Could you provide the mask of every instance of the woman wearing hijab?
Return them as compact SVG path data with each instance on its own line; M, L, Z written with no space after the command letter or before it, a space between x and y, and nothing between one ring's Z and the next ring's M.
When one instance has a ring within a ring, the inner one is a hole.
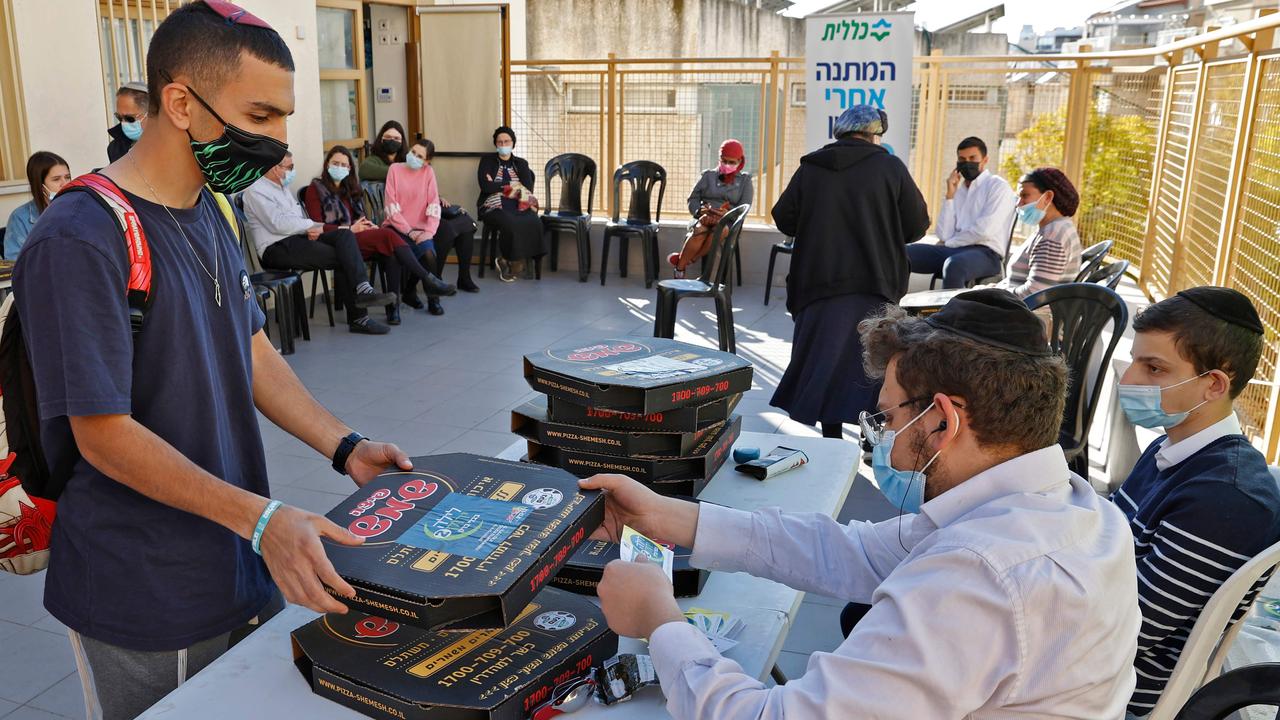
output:
M675 268L675 277L684 277L687 266L703 257L710 249L710 230L727 210L743 204L750 205L754 196L750 175L745 172L745 156L742 144L737 139L727 139L720 146L718 167L705 170L688 197L688 208L694 219L681 252L669 255L668 260Z
M359 165L359 180L385 183L389 168L392 164L405 162L408 149L405 142L405 130L399 122L392 120L384 123L367 157Z
M495 153L483 156L478 164L477 175L480 191L478 201L478 215L481 221L500 230L499 257L495 259L495 266L502 282L513 282L523 271L526 259L543 256L548 250L541 221L537 213L539 204L533 194L535 177L526 160L514 155L516 136L511 128L502 125L493 132Z
M771 212L780 232L796 237L787 286L787 306L795 322L791 361L770 403L787 411L795 421L811 425L820 422L824 437L842 437L842 423L856 422L861 411L875 408L880 384L867 377L862 364L863 350L857 329L859 322L889 304L896 304L907 290L910 269L905 246L923 236L929 225L926 203L904 164L880 144L889 120L883 110L860 104L843 112L833 126L835 141L803 157L795 174Z
M307 213L313 221L323 223L325 232L347 227L354 233L363 258L367 261L376 258L382 259L387 276L388 289L394 291L402 287L403 272L421 281L430 295L456 295L456 288L443 282L422 265L404 240L393 230L376 226L365 215L362 192L359 183L351 173L355 160L348 149L340 145L330 149L326 155L322 174L309 185L304 194ZM399 325L401 321L398 299L395 304L389 305L386 310L388 324Z

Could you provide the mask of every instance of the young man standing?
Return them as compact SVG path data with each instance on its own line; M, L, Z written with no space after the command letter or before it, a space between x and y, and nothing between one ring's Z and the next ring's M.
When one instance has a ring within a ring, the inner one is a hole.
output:
M945 198L938 216L935 230L937 243L919 242L907 246L912 273L941 274L944 289L964 288L981 278L1001 275L1003 259L1008 248L1017 200L1008 183L997 175L987 170L988 158L986 143L976 137L967 137L958 144L956 168L947 177Z
M319 611L343 612L345 606L326 593L354 594L326 558L321 538L352 545L361 541L323 517L271 501L256 410L315 449L359 483L366 483L390 463L408 469L408 458L392 445L364 440L316 403L265 337L236 239L205 185L219 192L238 192L280 161L286 149L286 119L294 109L292 57L280 36L259 19L222 0L202 0L179 7L155 30L147 58L150 105L147 131L126 156L104 170L135 210L150 252L150 300L135 330L126 293L134 263L116 219L85 191L61 194L38 223L15 271L15 295L36 384L44 450L54 478L66 480L54 525L44 599L46 608L69 628L89 711L110 720L133 718L226 650L229 635L266 611L278 587L285 599Z
M848 638L833 653L814 653L803 676L771 689L746 674L684 620L665 575L657 565L617 562L608 564L598 591L609 626L622 635L649 638L650 653L674 719L838 718L1119 718L1134 686L1132 660L1139 623L1132 543L1122 514L1069 470L1057 439L1068 373L1062 359L1050 353L1040 320L1007 291L991 289L961 294L929 319L909 317L895 306L861 324L867 369L884 380L877 413L863 417L863 436L875 445L872 467L881 492L906 514L883 522L840 525L828 515L737 510L662 497L622 475L601 475L583 481L583 486L608 490L603 536L617 541L622 525L693 548L693 565L716 570L744 571L801 589L872 604Z
M1280 540L1280 493L1263 457L1244 436L1231 404L1255 374L1263 343L1263 326L1249 298L1232 289L1207 286L1188 289L1145 309L1134 321L1133 361L1120 380L1119 401L1130 422L1149 428L1163 428L1167 434L1149 446L1113 499L1130 521L1137 561L1139 600L1143 618L1136 661L1137 687L1129 706L1130 717L1145 717L1155 705L1176 664L1193 625L1212 594L1248 559Z

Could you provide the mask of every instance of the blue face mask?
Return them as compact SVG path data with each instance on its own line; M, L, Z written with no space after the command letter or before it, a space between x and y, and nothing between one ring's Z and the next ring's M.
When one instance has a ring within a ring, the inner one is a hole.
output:
M495 146L497 152L503 159L508 158L512 155L513 151L513 147L507 147Z
M134 122L121 122L121 130L125 137L131 141L136 141L141 137L143 130L142 124L139 120Z
M408 167L412 170L419 170L425 165L425 161L421 159L411 152L406 157L405 161Z
M1033 202L1017 207L1017 213L1018 219L1023 223L1029 225L1038 225L1045 217L1047 209L1038 208L1037 203Z
M332 165L327 168L327 172L330 178L335 182L340 183L348 177L350 169L346 167Z
M284 186L288 186L292 183L296 176L296 169L292 168L285 172L282 181Z
M1185 412L1171 413L1165 412L1162 406L1162 391L1183 385L1206 375L1212 371L1207 371L1195 377L1164 387L1152 385L1119 385L1117 390L1119 402L1128 420L1135 425L1150 429L1161 428L1172 428L1184 421L1190 413L1209 401L1203 401Z
M898 431L885 431L880 441L872 450L872 466L873 474L882 493L894 506L905 513L918 513L924 500L925 482L925 471L940 456L940 451L933 456L920 471L902 471L893 467L891 461L892 450ZM935 406L932 404L905 425L903 431Z

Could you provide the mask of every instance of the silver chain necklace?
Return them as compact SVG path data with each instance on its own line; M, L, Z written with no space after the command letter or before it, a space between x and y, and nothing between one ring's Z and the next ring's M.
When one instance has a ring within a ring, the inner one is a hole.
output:
M219 254L216 245L213 250L214 260L214 272L210 273L206 265L204 264L182 226L167 206L160 199L158 193L141 171L134 157L131 153L129 157L136 173L151 192L156 202L164 209L178 229L204 273L209 277L213 284L216 305L221 308L221 289L219 277Z

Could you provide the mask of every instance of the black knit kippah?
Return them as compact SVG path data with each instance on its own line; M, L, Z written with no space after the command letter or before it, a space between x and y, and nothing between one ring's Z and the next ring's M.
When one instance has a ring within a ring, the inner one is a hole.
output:
M1233 289L1213 286L1201 286L1178 292L1176 296L1181 297L1194 304L1209 314L1223 321L1249 330L1260 335L1264 333L1264 329L1255 307L1248 297Z
M1043 357L1051 354L1041 320L1015 295L1005 290L992 288L970 291L955 296L936 313L926 318L926 322L937 329L953 333L983 344L1031 356Z

